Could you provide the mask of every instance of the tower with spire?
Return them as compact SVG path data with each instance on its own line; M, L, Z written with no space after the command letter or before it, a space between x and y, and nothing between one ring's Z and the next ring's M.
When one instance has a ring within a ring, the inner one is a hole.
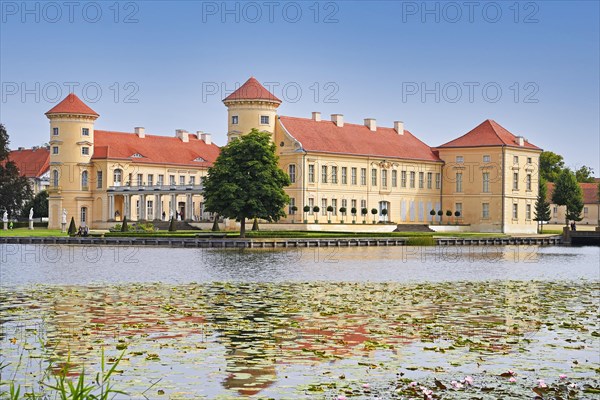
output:
M242 135L249 133L253 128L270 133L272 138L274 134L277 114L277 109L281 103L281 100L271 93L261 84L254 77L250 77L244 84L231 94L222 100L228 110L228 130L227 132L228 142Z
M88 225L91 221L93 200L91 191L93 178L91 159L94 148L94 123L99 115L72 93L45 114L50 121L50 175L49 198L49 229L60 229L63 211L66 210L68 218L67 224L73 216L77 226Z

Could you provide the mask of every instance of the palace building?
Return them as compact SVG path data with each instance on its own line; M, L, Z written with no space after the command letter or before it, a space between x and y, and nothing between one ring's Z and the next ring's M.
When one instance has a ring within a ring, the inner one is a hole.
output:
M486 120L466 134L437 147L430 147L406 129L401 121L394 122L393 127L379 127L375 119L367 118L363 124L346 123L342 114L334 114L327 121L316 111L308 118L282 116L276 113L281 101L266 89L254 78L250 79L223 101L228 111L228 141L250 132L253 128L270 133L277 147L281 168L289 174L292 183L286 190L291 200L284 222L311 223L320 218L320 223L363 223L362 209L368 209L367 220L405 224L440 224L440 217L431 215L431 210L442 210L441 223L470 225L470 230L512 233L536 233L537 224L533 219L533 210L538 191L538 161L541 150L522 137L514 135L492 120ZM80 225L107 227L127 216L128 220L139 221L165 220L176 214L193 223L211 218L203 209L202 179L219 154L219 147L212 143L211 134L178 130L174 137L145 134L144 128L135 128L133 132L95 130L94 125L100 115L71 94L45 114L50 119L50 157L49 228L59 228L63 209ZM318 215L303 213L304 206L321 208ZM353 207L357 210L356 218L349 213ZM452 217L445 216L448 209L453 213Z

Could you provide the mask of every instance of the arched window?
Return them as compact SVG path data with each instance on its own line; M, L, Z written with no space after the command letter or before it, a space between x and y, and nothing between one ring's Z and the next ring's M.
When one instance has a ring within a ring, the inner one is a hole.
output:
M80 220L82 224L85 224L87 220L87 207L81 207L80 214Z
M52 173L52 184L54 187L58 187L59 185L59 171L55 169Z
M88 173L87 171L83 171L81 177L81 184L82 190L88 190Z
M122 182L122 170L120 169L115 169L113 174L114 186L121 186Z

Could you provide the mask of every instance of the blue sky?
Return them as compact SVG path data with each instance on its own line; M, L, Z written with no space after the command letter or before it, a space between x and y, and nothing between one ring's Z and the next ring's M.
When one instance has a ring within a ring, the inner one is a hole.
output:
M467 132L488 117L543 148L562 154L569 166L590 165L599 177L600 42L599 1L490 2L352 1L326 2L211 2L189 1L73 2L73 7L61 2L1 2L0 38L0 80L2 84L0 118L11 134L11 147L36 145L48 141L49 129L44 113L69 92L69 87L101 115L95 128L131 132L134 126L144 126L148 133L174 135L175 129L211 132L217 145L226 143L226 110L220 100L251 76L272 86L274 94L284 100L279 114L310 117L310 112L343 113L347 122L361 123L364 117L376 118L379 126L392 126L394 120L404 120L406 128L433 147Z

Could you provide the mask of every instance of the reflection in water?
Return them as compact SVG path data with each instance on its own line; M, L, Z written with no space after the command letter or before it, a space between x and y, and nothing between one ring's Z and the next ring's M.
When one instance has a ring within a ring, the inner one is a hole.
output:
M288 370L300 371L297 380L309 385L315 378L312 368L317 364L329 368L348 368L345 362L366 363L381 372L381 379L392 379L401 367L410 364L416 369L431 368L431 357L424 357L416 350L442 354L454 367L445 365L443 370L481 362L483 356L498 357L509 353L519 363L542 326L552 326L556 341L569 337L572 328L585 340L595 329L593 316L598 302L598 284L584 281L577 283L492 281L407 284L391 283L221 283L174 285L140 284L114 286L64 287L38 286L33 288L4 290L1 294L0 327L1 361L9 363L9 371L14 372L16 361L25 347L31 356L55 360L55 365L63 365L69 357L72 365L97 368L99 349L103 347L114 357L127 348L127 360L121 380L131 393L140 393L148 387L147 377L162 378L164 384L198 394L197 379L203 369L221 359L225 369L205 376L210 398L221 394L289 396L295 392L284 384ZM549 368L569 362L575 354L558 353L555 359L535 360ZM43 374L43 369L20 366L16 373L20 378ZM178 364L190 368L184 375L170 375L162 368ZM590 347L579 347L579 360L589 359ZM563 318L569 318L569 325L559 325Z

